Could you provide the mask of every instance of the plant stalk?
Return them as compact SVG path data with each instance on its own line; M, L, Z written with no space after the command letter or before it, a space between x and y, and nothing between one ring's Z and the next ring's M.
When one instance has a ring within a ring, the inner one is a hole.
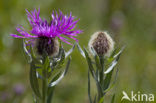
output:
M97 73L99 73L100 81L99 80L101 87L104 81L104 73L103 75L104 71L104 57L103 56L99 56L101 67L100 71ZM103 90L101 91L102 90L98 90L98 103L103 96Z
M47 72L47 68L43 66L42 75L43 76L42 83L42 103L46 103L47 99L47 95L48 85ZM43 65L45 63L46 57L43 57Z

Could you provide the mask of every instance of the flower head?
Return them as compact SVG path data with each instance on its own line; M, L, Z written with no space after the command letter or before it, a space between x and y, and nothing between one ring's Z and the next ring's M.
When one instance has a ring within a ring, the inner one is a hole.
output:
M106 56L110 56L110 55L114 48L114 42L107 32L97 32L92 35L88 45L91 52L92 52L91 48L95 48L94 49L99 56L104 56L102 55Z
M53 44L49 46L50 47L44 46L51 43L53 43L58 40L53 39L57 37L64 42L68 44L72 44L71 43L67 41L69 40L67 38L63 37L63 35L72 39L78 42L78 41L75 37L83 31L79 30L75 30L76 25L79 20L75 20L75 17L72 16L72 13L68 14L70 15L64 15L60 10L59 13L53 11L51 16L52 18L52 19L49 24L46 20L41 19L39 15L40 15L40 10L37 11L35 8L34 11L28 12L30 11L26 10L27 14L28 20L32 28L30 31L26 31L22 26L17 27L16 29L21 35L12 34L10 35L16 38L28 38L30 43L33 44L34 38L35 38L39 39L38 43L46 43L44 44L37 44L39 48L40 47L46 47L48 48L42 48L45 49L52 50L51 48ZM44 51L40 51L41 54ZM57 43L55 43L55 44L59 44Z
M27 10L26 9L28 20L32 28L31 31L27 32L22 26L17 27L16 29L21 35L21 36L14 34L12 34L10 35L16 38L33 38L44 37L53 38L57 37L61 39L63 41L69 44L70 44L67 40L66 38L62 37L62 35L64 35L77 41L79 41L75 38L73 38L82 32L81 30L74 30L74 29L76 25L79 20L74 21L75 17L72 16L72 13L69 14L71 15L64 15L61 11L54 13L54 10L51 16L52 18L52 19L50 23L47 22L47 20L42 20L39 15L40 15L40 10L37 11L35 8L35 10L30 12Z

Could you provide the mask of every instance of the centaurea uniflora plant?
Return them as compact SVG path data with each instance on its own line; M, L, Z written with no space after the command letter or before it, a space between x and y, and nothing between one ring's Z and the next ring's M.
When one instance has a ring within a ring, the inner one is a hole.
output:
M30 12L26 10L29 23L30 23L32 29L30 31L26 31L22 26L17 27L16 30L22 35L11 34L12 37L18 38L22 38L23 40L23 46L24 50L27 55L28 60L30 64L30 83L33 91L35 103L51 103L52 98L55 86L59 83L62 78L66 75L71 59L69 56L72 52L74 48L74 45L67 53L63 48L61 41L62 41L68 44L72 44L66 40L69 40L66 37L73 39L77 42L78 41L75 37L82 32L81 30L77 30L75 29L76 25L79 20L75 20L75 16L74 18L71 13L68 15L64 15L60 10L59 13L53 11L51 16L51 20L48 24L47 20L41 19L39 15L40 15L40 10L38 10L34 9L34 10ZM65 63L67 59L67 63L65 67L65 64Z
M116 70L115 77L115 79L111 80L112 76L114 69L114 68L117 64L120 56L124 48L118 49L119 48L114 49L114 44L115 44L113 40L107 32L100 31L95 33L91 36L90 42L89 40L88 46L89 52L88 51L86 48L82 49L78 44L77 46L81 54L86 60L88 64L89 71L88 72L88 95L90 103L103 103L105 102L105 98L104 98L107 93L114 85L116 80L117 72L119 70ZM94 95L94 97L93 99L91 94L91 90L95 88L91 88L90 81L90 73L91 75L95 81L95 82L97 89L97 94ZM113 96L110 103L115 103L114 101L115 95L113 95Z

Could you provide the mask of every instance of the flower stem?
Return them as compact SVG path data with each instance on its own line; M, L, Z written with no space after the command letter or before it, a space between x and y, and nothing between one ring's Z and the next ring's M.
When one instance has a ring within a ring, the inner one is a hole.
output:
M99 76L100 74L100 84L102 85L104 77L103 73L104 71L104 57L102 56L100 56L100 60L101 68L102 66Z
M100 80L100 84L102 87L104 80L103 81L104 78L104 73L103 75L104 69L104 57L102 56L99 57L100 59L101 68L99 72ZM98 103L100 100L103 96L103 91L99 90L98 93Z
M43 95L42 99L42 103L46 103L47 95L47 78L45 78L46 74L46 70L43 70L42 73L44 76L42 83L42 97Z
M48 86L47 73L47 69L44 65L42 72L43 79L42 80L42 103L46 103L47 99L47 94ZM45 61L46 57L43 58L43 63L45 63Z

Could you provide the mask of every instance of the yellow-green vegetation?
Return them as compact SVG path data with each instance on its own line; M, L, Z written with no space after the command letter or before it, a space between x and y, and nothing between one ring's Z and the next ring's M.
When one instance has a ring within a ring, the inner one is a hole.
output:
M19 24L23 24L25 28L30 29L28 22L26 20L25 9L31 10L40 7L41 13L41 18L50 19L49 14L51 14L53 10L60 10L66 13L72 12L74 16L76 16L81 19L78 24L79 28L84 31L83 33L78 36L79 43L83 48L83 44L87 48L90 37L94 32L100 30L104 31L108 31L112 38L115 40L116 46L121 47L126 44L126 47L120 58L119 62L117 66L119 70L118 75L117 81L114 88L110 90L105 98L106 103L111 99L115 91L116 94L115 103L120 103L122 96L122 91L129 93L133 90L137 92L150 93L156 94L156 84L155 80L156 76L155 74L156 70L156 27L156 0L0 0L0 103L33 103L32 91L30 86L29 79L29 70L30 68L23 51L21 39L15 39L10 36L10 33L17 33L15 28ZM55 94L53 98L53 103L89 103L87 91L87 87L88 69L87 63L76 48L72 54L72 59L70 67L68 72L64 79L60 82L55 90ZM73 46L67 45L64 47L68 50ZM96 87L93 81L91 85L94 89ZM92 88L93 93L96 91Z

